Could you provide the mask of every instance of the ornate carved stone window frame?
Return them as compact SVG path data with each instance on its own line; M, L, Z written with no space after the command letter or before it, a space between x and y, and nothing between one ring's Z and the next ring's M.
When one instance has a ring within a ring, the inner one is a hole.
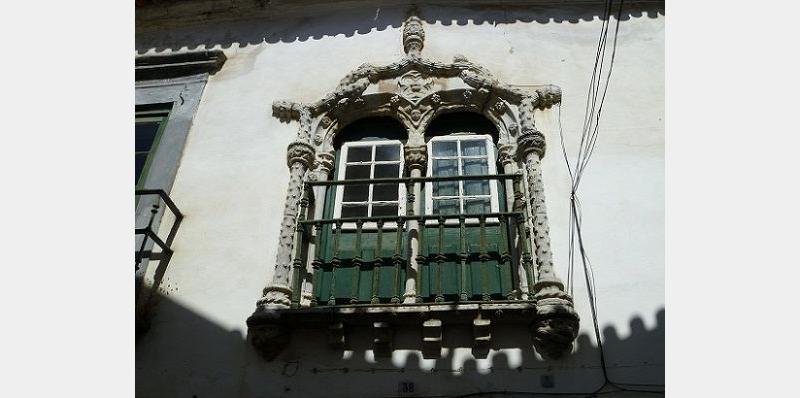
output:
M573 308L572 298L564 292L564 287L553 271L547 216L542 179L541 160L545 153L545 136L535 127L534 110L548 108L561 102L561 89L552 85L545 85L525 91L500 82L488 70L457 55L450 64L421 58L425 35L420 18L412 16L405 21L403 33L404 58L387 66L363 64L343 78L334 92L313 103L277 101L272 106L274 116L284 122L299 121L297 139L289 145L287 156L290 178L273 276L257 303L257 309L248 320L249 334L254 345L267 357L273 356L288 339L288 329L298 313L305 313L308 320L317 315L313 308L291 308L293 256L299 211L308 205L305 180L328 180L333 167L334 140L341 128L358 119L373 116L389 116L397 119L407 128L408 138L404 148L406 168L410 177L421 177L426 168L428 159L425 131L429 123L441 113L463 111L480 113L496 125L499 135L497 143L498 160L505 174L525 173L524 187L519 187L509 181L506 186L509 209L530 209L531 222L527 227L533 242L517 241L516 246L532 244L535 249L535 281L532 286L520 283L522 301L518 304L483 304L473 308L468 305L457 306L460 311L477 311L475 330L486 330L488 320L480 319L480 311L495 307L520 310L529 320L536 349L546 357L558 357L569 351L578 331L578 317ZM434 305L403 308L396 305L385 311L402 312L442 312ZM417 275L415 258L420 243L411 238L408 275ZM414 280L407 280L403 304L417 303ZM310 280L304 278L302 307L307 307L311 296ZM316 218L321 215L321 203L315 203L312 212ZM314 188L314 197L324 197L325 187ZM384 322L375 322L375 329L385 333ZM353 312L345 308L336 311L342 317ZM413 195L420 197L419 184L415 185ZM420 203L416 200L413 211L418 215ZM413 220L408 228L416 228Z

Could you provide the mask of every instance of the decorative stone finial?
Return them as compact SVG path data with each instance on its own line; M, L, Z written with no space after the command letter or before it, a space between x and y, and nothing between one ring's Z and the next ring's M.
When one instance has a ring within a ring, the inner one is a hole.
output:
M420 53L424 46L425 33L423 28L422 21L416 15L412 15L404 22L403 37L403 44L405 53L409 56L415 57L419 57Z

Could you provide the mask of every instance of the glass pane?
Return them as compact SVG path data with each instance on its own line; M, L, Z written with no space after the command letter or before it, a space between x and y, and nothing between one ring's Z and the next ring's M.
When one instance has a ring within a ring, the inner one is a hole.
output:
M489 169L488 164L486 158L478 158L474 159L462 159L464 175L484 175L489 174Z
M372 208L372 216L394 216L398 215L398 204L375 204Z
M448 215L457 214L460 212L458 199L435 199L433 202L433 214L438 215Z
M479 180L475 181L464 181L464 195L486 195L490 194L489 184L489 180Z
M375 184L373 187L373 201L394 201L398 200L399 196L398 191L399 187L398 184Z
M368 190L369 184L359 184L357 185L348 185L344 186L343 201L348 202L364 202L368 201L368 197L369 193Z
M457 143L454 141L434 141L432 146L433 150L433 157L450 156L457 156Z
M372 147L368 146L362 147L349 147L347 150L347 162L371 161L372 157Z
M486 140L470 140L468 141L461 141L461 148L462 156L487 156L486 147Z
M476 214L489 213L491 212L490 199L488 198L478 198L474 199L465 199L465 214Z
M457 159L434 159L432 170L433 172L433 176L454 176L458 175L458 163Z
M458 163L457 159L434 159L432 168L433 172L433 176L458 176ZM458 187L458 181L446 181L444 182L433 182L433 196L455 196L459 194Z
M380 164L375 165L374 178L398 178L400 175L399 164Z
M345 172L345 180L360 179L370 179L370 165L347 165Z
M381 145L376 147L376 154L375 161L392 161L400 159L400 145Z
M367 216L367 205L363 204L351 205L346 204L342 206L341 217L363 217Z
M152 146L160 124L159 122L148 122L144 123L136 123L135 128L135 152L145 151L149 151Z
M143 153L141 154L136 154L135 157L136 180L136 183L138 183L140 176L140 175L142 171L147 157L147 153Z

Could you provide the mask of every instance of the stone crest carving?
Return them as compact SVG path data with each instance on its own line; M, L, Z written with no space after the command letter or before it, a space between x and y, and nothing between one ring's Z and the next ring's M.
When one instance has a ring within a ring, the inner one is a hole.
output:
M407 99L411 103L418 104L420 100L430 94L433 86L433 79L422 74L418 71L412 70L398 78L398 84L400 95Z

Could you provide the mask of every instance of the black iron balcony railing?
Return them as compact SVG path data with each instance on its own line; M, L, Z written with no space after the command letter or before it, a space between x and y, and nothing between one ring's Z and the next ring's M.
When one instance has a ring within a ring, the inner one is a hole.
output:
M524 300L522 285L533 286L534 280L527 212L520 189L521 174L501 174L437 177L382 178L308 182L301 198L292 274L292 307L301 307L304 287L311 306L370 305L400 304L409 286L414 286L415 303L462 303ZM356 184L407 184L405 215L306 219L314 200L312 188ZM512 181L513 192L505 192L513 198L513 211L451 214L421 214L421 206L415 206L416 192L425 195L422 183L469 180L497 180ZM526 275L522 283L519 274ZM346 224L355 228L343 228Z
M142 196L157 196L150 209L150 213L145 227L135 227L135 235L141 235L142 238L135 253L135 271L140 271L142 260L157 260L168 259L172 254L171 246L183 217L182 214L166 192L160 189L144 189L134 191L137 199ZM163 241L157 234L158 225L163 216L162 202L173 213L174 221L166 237ZM161 250L159 252L153 251L151 242Z

